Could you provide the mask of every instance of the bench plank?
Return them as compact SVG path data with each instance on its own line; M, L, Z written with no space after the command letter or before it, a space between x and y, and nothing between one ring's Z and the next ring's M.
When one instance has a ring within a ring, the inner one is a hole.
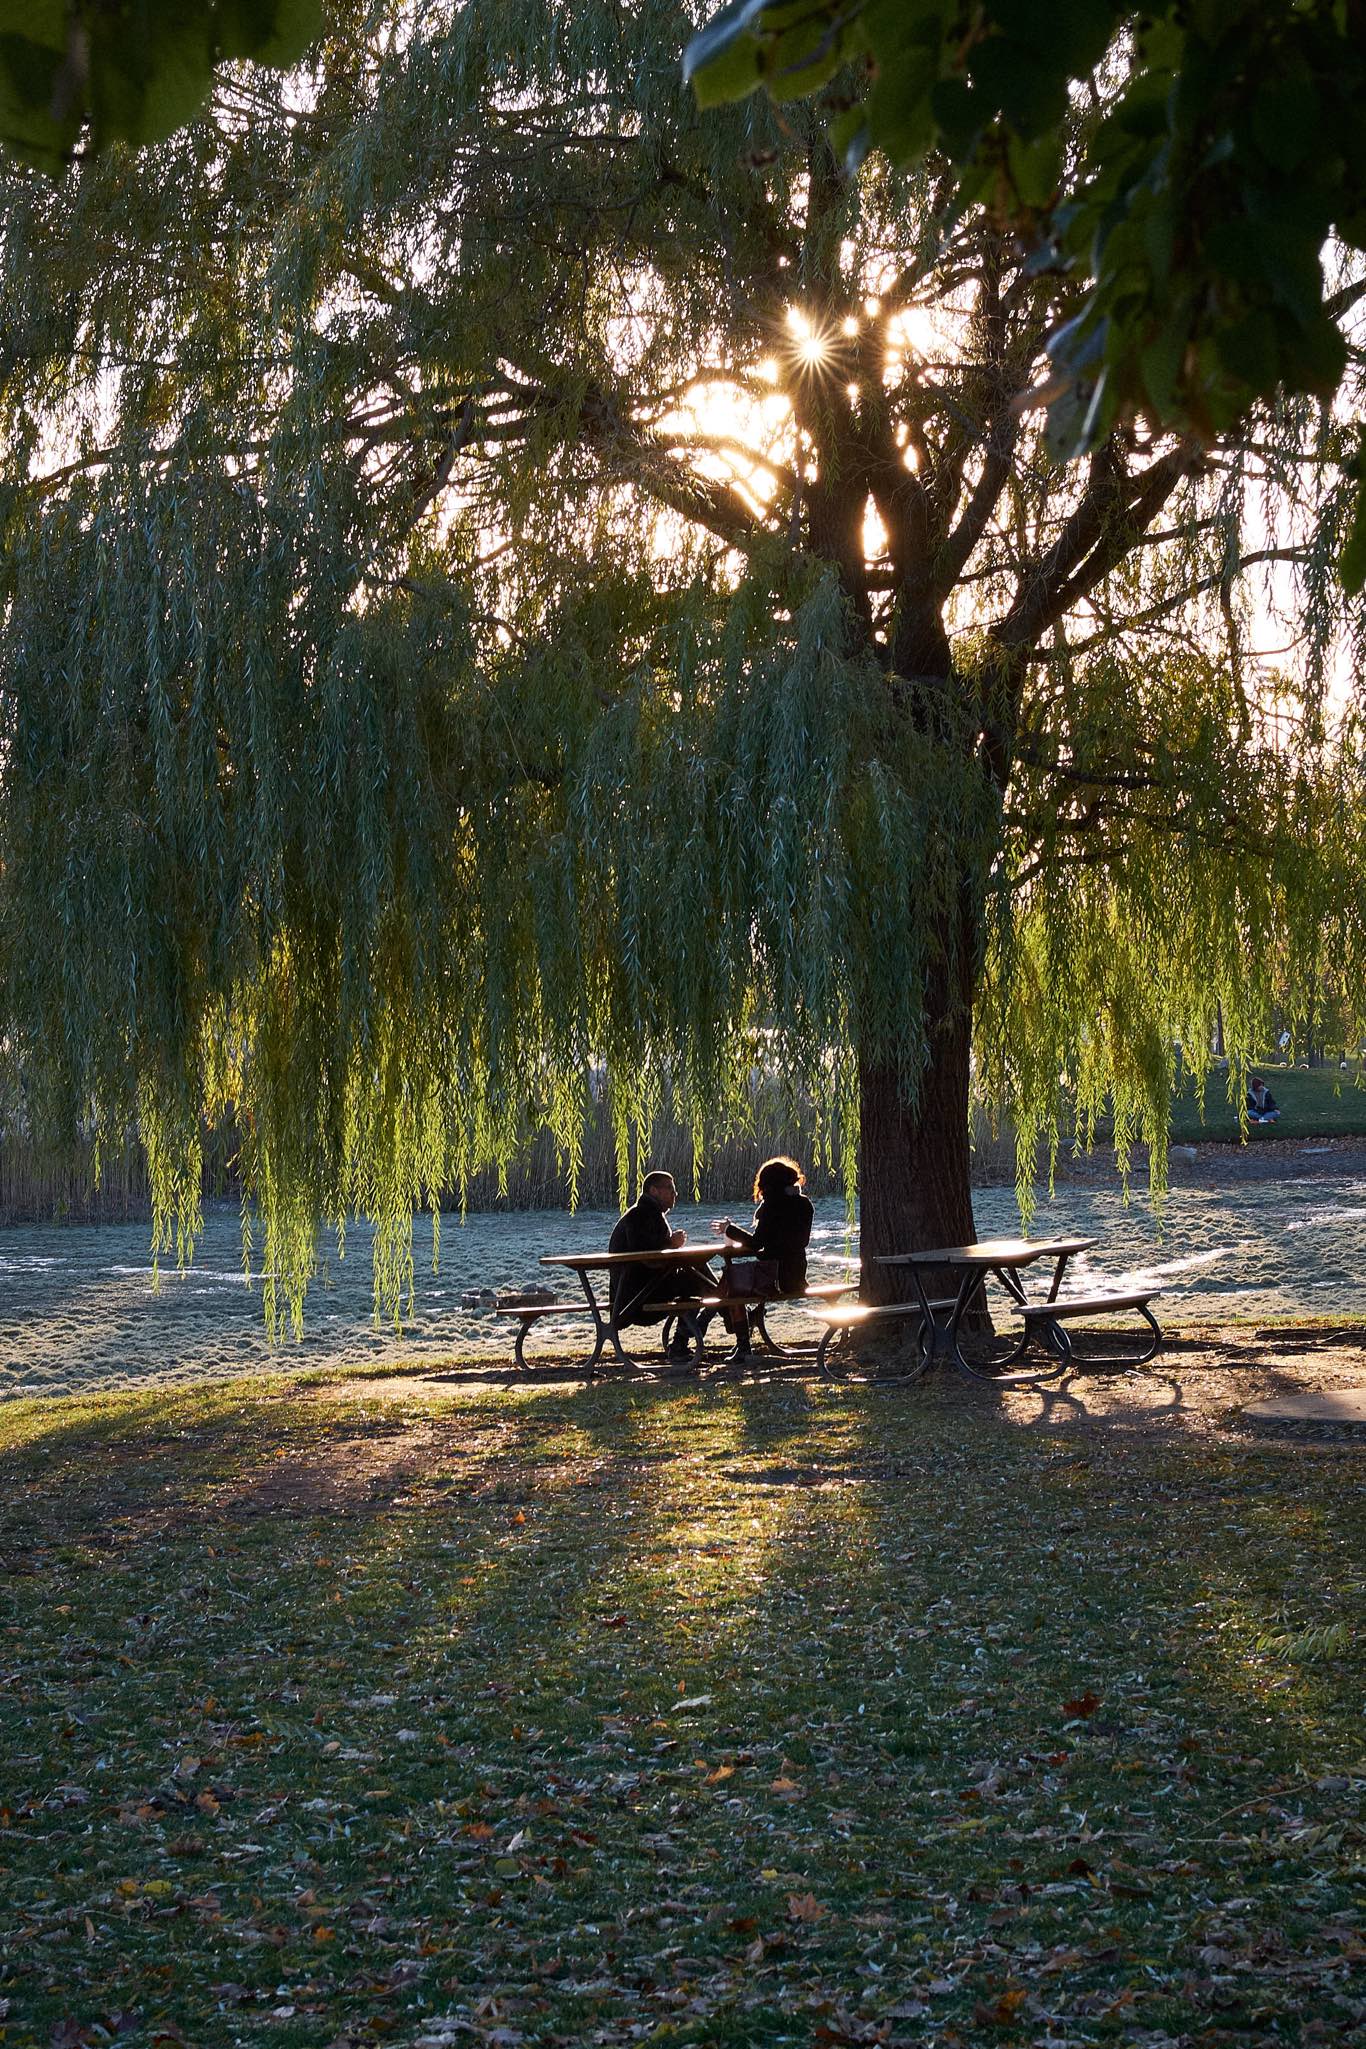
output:
M881 1305L857 1303L849 1304L832 1304L827 1307L813 1308L805 1313L833 1326L847 1327L873 1320L924 1316L919 1302L912 1301ZM954 1298L934 1298L929 1305L932 1311L950 1310L955 1306Z
M1064 1298L1055 1301L1020 1305L1018 1313L1027 1321L1043 1319L1057 1322L1070 1317L1097 1315L1113 1309L1143 1308L1161 1293L1157 1289L1086 1297Z
M592 1309L585 1303L564 1302L551 1304L497 1307L494 1315L504 1318L518 1318L528 1323L541 1318L560 1315L579 1316L592 1315Z

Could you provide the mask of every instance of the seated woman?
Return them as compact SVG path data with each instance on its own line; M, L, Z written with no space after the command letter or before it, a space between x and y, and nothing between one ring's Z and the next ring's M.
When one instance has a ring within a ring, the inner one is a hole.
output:
M1276 1121L1280 1113L1276 1100L1262 1078L1254 1075L1250 1080L1247 1090L1246 1107L1249 1122L1260 1124Z
M806 1284L806 1255L814 1214L812 1204L803 1192L805 1176L796 1161L783 1155L766 1160L757 1173L753 1193L757 1206L751 1230L725 1220L718 1227L725 1237L739 1242L753 1257L728 1263L720 1285L721 1295L771 1298L804 1293ZM722 1311L728 1327L736 1336L736 1357L750 1355L749 1312L741 1301Z

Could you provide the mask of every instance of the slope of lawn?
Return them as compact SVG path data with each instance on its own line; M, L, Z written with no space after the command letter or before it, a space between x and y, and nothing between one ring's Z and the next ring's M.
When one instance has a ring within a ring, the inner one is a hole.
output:
M1366 1089L1357 1085L1356 1069L1344 1072L1335 1065L1312 1069L1268 1066L1258 1069L1276 1099L1282 1115L1274 1125L1248 1128L1249 1145L1268 1139L1366 1137ZM1237 1104L1228 1102L1226 1072L1220 1068L1207 1077L1202 1117L1193 1086L1173 1098L1170 1134L1173 1143L1238 1142Z
M378 1390L265 1382L103 1401L17 1402L0 1409L0 1774L0 2041L16 2044L471 2044L1348 2043L1366 2016L1361 1939L1362 1658L1353 1632L1366 1527L1356 1452L1344 1443L1301 1452L1207 1435L1028 1430L956 1385L845 1391L798 1383Z

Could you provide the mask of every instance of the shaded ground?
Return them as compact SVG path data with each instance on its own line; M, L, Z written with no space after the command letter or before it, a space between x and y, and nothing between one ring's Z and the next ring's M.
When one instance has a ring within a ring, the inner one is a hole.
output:
M1248 1426L1241 1412L1248 1404L1276 1396L1366 1386L1366 1327L1323 1325L1192 1327L1169 1335L1157 1360L1140 1373L1075 1373L1037 1388L993 1390L967 1385L946 1370L932 1387L934 1399L982 1418L996 1408L1016 1427L1098 1434L1221 1438L1246 1436ZM441 1404L455 1390L572 1386L580 1377L568 1353L558 1363L548 1358L529 1381L492 1361L474 1360L433 1373L396 1371L384 1374L309 1375L304 1391L329 1403L340 1391L375 1404L411 1410L413 1402ZM810 1363L760 1363L746 1381L733 1382L719 1351L702 1384L714 1396L729 1388L814 1384L813 1397L822 1389ZM1314 1433L1336 1442L1355 1443L1356 1431L1332 1425ZM1284 1433L1290 1443L1304 1443L1307 1432ZM425 1436L413 1454L424 1456ZM414 1426L420 1437L431 1425Z
M116 2041L205 2045L558 2044L1347 2044L1366 2017L1360 1974L1362 1488L1357 1444L1323 1439L1305 1456L1238 1430L1235 1410L1258 1392L1348 1382L1364 1368L1360 1347L1284 1331L1265 1341L1233 1333L1176 1350L1143 1379L994 1401L947 1378L911 1390L830 1389L807 1380L506 1388L453 1372L289 1385L268 1381L93 1400L11 1402L0 1411L0 2025L7 2048Z

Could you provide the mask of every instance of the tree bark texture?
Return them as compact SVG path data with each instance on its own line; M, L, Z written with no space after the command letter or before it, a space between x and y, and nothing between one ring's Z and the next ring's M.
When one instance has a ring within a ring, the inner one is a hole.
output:
M971 1191L968 1121L972 1014L972 955L968 949L933 972L926 993L927 1060L916 1089L883 1054L860 1053L860 1234L863 1301L877 1304L914 1298L914 1286L907 1269L878 1265L879 1257L911 1250L969 1243L975 1236ZM942 1292L948 1276L931 1272L926 1278L929 1293Z

